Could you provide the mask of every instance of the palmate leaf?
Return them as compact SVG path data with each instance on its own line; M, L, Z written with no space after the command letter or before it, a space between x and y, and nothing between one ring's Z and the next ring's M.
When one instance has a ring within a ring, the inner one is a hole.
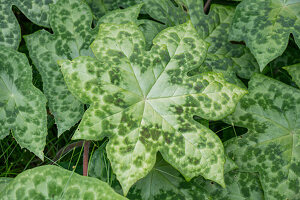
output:
M58 130L59 137L63 132L67 130L80 120L84 112L83 105L80 101L69 92L63 78L63 76L57 63L57 60L62 59L73 59L81 55L93 55L89 47L89 46L96 36L97 29L91 29L92 18L92 14L88 6L80 0L59 0L58 2L50 7L50 23L54 33L53 35L44 30L38 31L33 34L24 37L32 60L42 76L44 92L49 102L48 103L51 113L54 115ZM122 10L113 11L100 19L100 23L110 22L113 23L122 23L135 22L137 19L141 5L138 5L133 7Z
M125 200L126 198L116 193L105 183L95 178L87 177L82 176L70 171L61 168L56 166L51 165L47 165L39 167L24 171L11 181L0 195L0 200L9 200L16 199L20 200L31 199L41 199L80 200L84 199L87 200Z
M238 126L248 128L248 133L241 137L235 138L227 142L225 146L229 157L233 159L242 170L256 172L260 172L260 179L265 193L266 199L284 199L295 200L299 198L300 188L300 147L299 143L300 129L300 90L282 83L273 79L257 74L249 81L249 94L243 98L238 105L235 112L228 120Z
M268 63L282 54L287 46L290 34L292 33L297 44L300 48L300 0L243 0L237 7L230 32L230 39L237 41L244 41L257 60L262 71Z
M210 57L210 60L216 60L211 67L219 70L228 71L227 69L224 69L224 59L228 59L227 63L231 62L230 70L237 73L240 77L249 79L254 72L258 72L259 68L257 63L255 59L248 49L244 45L238 44L233 44L229 42L229 35L230 25L232 22L235 10L235 8L231 6L227 6L219 5L215 4L211 5L210 11L208 15L205 15L203 11L203 0L183 0L186 6L192 22L201 37L210 44L208 51L208 57Z
M32 72L26 56L11 49L0 45L0 139L2 139L8 135L11 131L14 138L19 143L21 147L25 147L36 155L41 159L43 159L43 150L46 143L47 127L46 99L40 90L34 87L32 83Z
M99 34L91 46L96 58L86 57L79 57L72 61L61 61L62 70L66 82L70 90L84 102L90 105L72 139L100 140L107 136L111 139L107 146L107 153L112 165L113 170L121 184L125 195L135 182L146 175L154 165L157 151L161 152L164 158L183 174L188 181L195 176L200 175L224 185L223 174L224 157L222 144L218 137L209 129L193 120L193 115L198 115L203 118L214 120L220 119L232 112L236 104L246 91L225 81L221 74L213 73L205 73L198 76L189 77L185 74L202 63L206 54L208 44L199 38L192 25L188 23L163 30L154 40L154 45L150 51L145 51L145 42L141 31L133 24L118 25L108 24L101 25Z
M41 26L49 27L49 5L57 1L55 0L41 0L37 1L29 0L0 0L0 39L0 45L1 45L15 49L17 49L21 40L21 31L17 20L14 15L12 11L12 6L18 7L25 16L33 22Z
M294 64L296 65L293 65L289 66L283 68L288 71L288 72L292 77L293 81L296 83L299 88L300 88L300 64Z

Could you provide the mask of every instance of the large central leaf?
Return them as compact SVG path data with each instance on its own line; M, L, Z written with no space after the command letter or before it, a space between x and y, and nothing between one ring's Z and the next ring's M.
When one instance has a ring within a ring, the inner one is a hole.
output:
M300 0L243 0L237 7L231 29L230 40L245 41L247 45L258 61L261 71L271 61L282 54L287 46L289 35L292 33L298 46L300 47Z
M300 187L299 185L300 181L300 91L297 89L261 75L255 75L251 80L249 84L249 95L245 96L239 103L235 112L231 117L231 121L236 125L248 128L249 132L241 137L232 139L225 145L229 156L236 161L241 170L257 172L260 172L260 177L265 194L267 199L289 199L294 200L299 199Z
M206 119L217 120L231 113L237 102L246 92L242 89L226 82L221 74L213 73L205 73L201 75L190 77L186 75L188 71L200 65L205 58L208 44L199 38L192 25L188 23L163 30L154 40L154 45L150 51L145 51L145 40L140 30L135 24L116 25L108 24L100 26L100 31L96 39L91 46L96 58L86 57L79 57L72 61L61 61L63 74L69 89L84 102L90 104L90 108L86 111L73 139L101 140L106 136L111 137L107 147L107 151L112 167L126 194L132 184L146 175L154 165L157 151L161 152L163 157L184 175L188 180L195 176L200 175L224 185L223 173L224 155L222 143L216 135L209 129L193 120L193 114Z

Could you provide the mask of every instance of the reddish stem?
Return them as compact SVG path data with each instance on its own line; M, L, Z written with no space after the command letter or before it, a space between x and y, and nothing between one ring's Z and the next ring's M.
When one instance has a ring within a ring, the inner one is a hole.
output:
M204 6L204 13L206 13L207 15L211 2L213 1L211 0L207 0Z
M83 162L83 176L87 176L88 168L89 153L90 141L85 141L84 143L84 147Z

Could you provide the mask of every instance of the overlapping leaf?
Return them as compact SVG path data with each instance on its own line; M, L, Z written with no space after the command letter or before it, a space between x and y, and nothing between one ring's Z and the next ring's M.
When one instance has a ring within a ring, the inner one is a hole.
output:
M21 31L17 20L14 15L12 11L12 6L18 7L26 16L29 19L33 22L41 26L49 27L49 5L57 1L55 0L41 0L37 1L27 0L0 0L0 39L0 45L12 48L17 49L21 40Z
M248 128L249 132L241 137L233 139L226 143L225 147L228 154L237 164L241 170L259 172L266 199L286 199L295 200L299 198L300 188L300 122L300 90L269 78L262 75L255 75L251 80L249 84L249 94L240 101L234 114L230 117L230 121L236 125Z
M283 53L287 45L290 33L292 33L298 46L300 47L300 0L243 0L237 7L230 33L230 39L237 41L244 41L257 60L261 70L271 61Z
M43 150L46 143L47 129L46 97L36 88L32 85L32 72L26 56L11 49L6 47L0 46L0 140L9 135L11 130L13 136L20 145L20 146L28 149L42 159L43 159Z
M142 0L85 0L90 7L97 21L99 19L110 11L121 8L126 8L138 4L142 3Z
M253 173L240 172L234 169L238 168L233 161L227 158L224 168L226 187L225 189L213 182L206 180L201 177L198 177L187 183L180 173L169 164L163 160L162 156L158 153L155 165L146 177L138 181L130 190L127 197L132 200L158 200L165 199L163 200L180 199L191 200L198 199L202 200L209 199L216 199L225 200L240 199L242 200L247 199L258 200L263 199L263 192L259 181L258 174ZM103 149L97 149L91 160L93 171L98 173L96 174L88 174L92 176L94 175L101 180L112 182L112 186L118 193L120 187L114 176L110 178L107 170L110 162L105 159L105 157L99 156L99 152L103 152ZM106 172L101 174L100 172Z
M42 77L43 81L44 93L49 101L48 104L51 112L54 116L58 129L58 136L67 130L80 120L83 114L83 104L68 91L59 67L57 64L57 60L62 59L73 59L81 55L93 55L89 47L89 46L95 37L97 29L91 29L92 18L92 14L88 6L80 0L59 0L56 4L51 6L50 11L50 21L54 34L51 34L44 30L39 31L25 37L26 43L30 53L33 62L38 69ZM136 22L141 5L138 5L127 9L113 11L101 18L100 23L110 22L113 23L121 23Z
M125 200L126 198L116 193L105 183L95 178L81 176L73 172L51 165L44 165L46 166L37 167L33 169L27 170L20 174L9 183L4 190L0 195L0 200L9 200L16 199L20 200L31 199L43 199L80 200L84 199L89 200Z
M285 67L284 67L292 77L293 81L296 83L299 88L300 88L300 64L296 64L294 65L289 66Z
M230 26L232 22L235 10L235 8L231 6L224 6L215 4L211 5L210 11L208 15L205 15L203 11L203 0L184 0L185 5L187 6L190 17L193 24L201 37L206 41L210 43L210 46L208 50L208 56L211 55L211 58L216 59L216 61L212 67L221 69L225 67L222 63L224 58L221 57L227 57L228 62L232 62L231 66L238 75L243 78L250 78L252 74L258 70L258 66L255 59L248 49L244 45L238 44L233 44L229 42L229 34ZM216 66L219 62L221 64Z
M205 73L198 76L189 77L185 74L202 63L205 57L208 44L199 38L190 22L162 31L154 40L154 45L150 51L145 51L145 43L143 35L136 25L132 24L120 25L109 24L100 26L100 31L96 39L91 46L96 58L86 57L80 57L72 61L61 62L64 78L70 90L84 102L91 105L84 115L73 139L101 140L107 135L110 139L107 148L108 156L112 164L112 168L121 184L125 195L134 182L147 175L154 165L157 151L161 152L164 158L183 174L188 180L200 174L223 185L223 171L224 157L222 144L218 137L209 129L193 120L193 115L198 115L203 118L217 120L231 113L239 99L245 94L245 90L226 82L221 74L211 73Z

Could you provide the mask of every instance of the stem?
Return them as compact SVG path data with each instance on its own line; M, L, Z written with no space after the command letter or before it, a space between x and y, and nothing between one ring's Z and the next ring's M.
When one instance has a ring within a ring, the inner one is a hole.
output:
M211 0L207 0L204 7L204 13L207 14L211 3L213 1Z
M88 163L89 153L90 141L85 141L84 143L84 147L83 162L83 176L87 176L88 168Z
M70 145L64 147L59 150L54 159L55 162L59 160L62 155L69 152L70 151L74 148L75 148L79 147L83 145L83 141L78 141L80 142L76 142L69 144Z

